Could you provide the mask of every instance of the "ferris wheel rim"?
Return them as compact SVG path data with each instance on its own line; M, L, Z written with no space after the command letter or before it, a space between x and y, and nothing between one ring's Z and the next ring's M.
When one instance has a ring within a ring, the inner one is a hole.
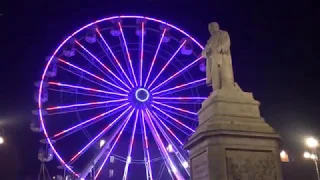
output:
M51 148L58 159L65 167L67 169L76 176L79 177L79 173L78 175L64 160L56 149L48 134L46 126L44 122L43 116L42 113L42 97L41 97L43 86L44 81L46 77L46 71L47 73L49 67L53 60L53 59L59 51L66 43L69 40L80 32L89 27L98 23L115 19L123 19L127 18L136 19L144 19L156 22L170 27L180 32L189 38L201 48L199 49L204 49L202 45L195 39L190 35L183 30L174 25L158 19L145 16L131 15L122 15L120 16L113 16L101 19L90 23L84 26L83 26L74 32L64 40L58 46L50 57L45 67L41 77L40 84L38 90L39 94L38 95L38 109L40 122L42 129L43 127L43 132L48 143Z

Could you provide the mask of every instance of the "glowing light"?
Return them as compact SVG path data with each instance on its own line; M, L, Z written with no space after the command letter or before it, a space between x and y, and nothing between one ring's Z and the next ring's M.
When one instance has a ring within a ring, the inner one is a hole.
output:
M310 148L317 148L318 146L318 140L313 137L310 137L305 140L306 145Z
M175 151L174 150L171 144L170 143L167 147L167 151L171 153Z
M176 55L184 45L186 42L186 41L185 39L176 51L172 56L163 67L156 77L155 77L148 87L148 89L149 89L161 74L166 68L174 58Z
M1 135L0 138L0 146L2 143L3 145L5 141L3 137Z
M161 45L165 34L166 33L166 29L164 29L160 39L160 41L157 48L156 52L153 58L152 63L150 68L145 82L144 87L146 86L151 72L153 67L156 60L156 58L157 56Z
M148 100L149 98L149 93L146 89L142 88L138 88L140 89L136 90L135 95L136 99L141 102L144 102Z
M133 87L133 85L131 81L125 72L119 61L114 54L112 50L102 35L98 29L97 27L96 30L98 34L102 40L103 42L106 46L113 57L117 64L121 70L122 72L125 76L132 87Z
M303 158L309 159L311 156L312 155L308 152L304 152L303 156L305 157Z
M197 115L197 113L193 112L180 108L178 108L168 105L155 101L154 102L154 103L167 107L173 109L186 113L194 115Z
M151 92L152 92L158 88L172 79L177 76L182 72L190 67L203 58L202 55L201 57L195 60L191 63L183 68L182 69L171 76L166 80L161 83L157 86L152 89Z
M289 162L289 158L287 153L283 150L283 151L280 152L280 156L281 162Z
M189 166L188 162L184 161L182 164L183 167L185 168L189 168Z
M143 75L142 72L143 74L142 68L143 70L143 61L144 45L144 36L145 26L144 28L145 23L143 22L142 21L141 38L141 50L140 54L141 52L140 57L140 86L142 86L142 79Z
M126 51L126 52L130 66L132 72L132 76L133 74L135 84L138 85L134 71L132 64L132 62L130 54L128 49L126 40L124 34L122 27L120 22L118 23L119 27L122 37Z
M112 86L121 90L125 92L129 92L128 91L124 89L109 82L102 78L87 71L68 62L62 59L59 59L60 62L64 62L63 63L68 65L85 73L91 76L104 82Z
M103 138L101 141L100 139L99 146L100 148L104 146L106 142Z

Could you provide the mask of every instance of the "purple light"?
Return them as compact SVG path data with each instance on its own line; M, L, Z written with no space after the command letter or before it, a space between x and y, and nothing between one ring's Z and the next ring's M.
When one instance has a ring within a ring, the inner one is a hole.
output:
M168 105L155 101L152 101L155 103L166 107L180 111L186 113L194 115L197 115L197 113L193 112L180 108L178 108Z
M130 18L145 19L151 21L157 22L172 28L180 32L185 35L192 40L202 49L204 49L203 46L188 34L182 30L177 27L163 21L157 19L141 16L114 16L112 17L104 18L88 24L77 30L64 40L56 49L53 53L45 67L45 68L42 75L40 84L39 88L38 105L40 121L44 134L47 140L49 145L55 154L58 159L66 168L69 171L77 177L79 177L79 176L70 166L66 164L53 145L47 132L43 118L42 109L42 103L41 96L43 88L43 84L45 80L47 71L49 67L53 61L55 56L57 55L60 50L64 45L66 43L72 38L80 32L85 29L89 27L98 23L115 19L124 18Z
M157 56L161 45L165 34L166 32L166 27L163 31L162 35L161 36L160 41L157 48L156 52L153 58L152 63L147 76L146 81L144 85L144 87L146 87L149 77L153 67L156 60L156 58Z
M173 120L182 126L186 128L192 132L196 132L194 130L180 121L178 119L174 118L160 109L154 105L151 106L153 107L159 111Z
M160 91L154 92L153 95L155 95L166 92L181 88L186 87L190 85L194 85L193 84L206 81L206 78L205 78L191 82L175 86L175 87Z
M149 93L146 89L142 88L140 88L136 90L135 95L135 96L138 101L143 102L147 101L149 98ZM144 97L139 97L139 92L140 94L142 93L146 96Z
M170 80L175 77L188 68L203 58L202 55L201 57L197 59L188 65L184 67L184 68L177 72L166 80L161 83L157 86L152 89L151 92L158 88L162 85L169 81Z
M113 100L105 101L95 102L85 103L77 104L67 105L61 106L57 106L46 108L46 110L53 110L62 109L75 107L88 106L93 105L106 104L116 102L120 102L128 100L129 99L120 99L118 100Z
M68 164L69 164L79 157L83 152L87 149L99 138L115 124L126 112L132 108L131 106L128 108L123 112L112 122L107 126L96 136L84 147L77 153L72 157ZM133 109L132 113L134 111Z
M157 79L166 68L174 58L176 55L184 45L186 42L186 40L184 40L180 46L172 56L169 60L164 66L158 74L153 80L149 86L148 87L149 90L150 88Z
M108 84L123 91L128 93L128 91L124 89L109 82L102 78L87 71L68 62L64 60L59 58L59 61L64 63L65 64L66 64L74 68L86 73L87 74Z
M151 180L153 179L151 166L150 159L149 149L148 140L146 133L145 119L144 116L145 118L143 111L141 111L141 116L143 128L143 132L144 140L146 148L144 149L146 149L147 157L147 170L146 168L147 174L151 175L150 176L150 178Z
M105 40L104 38L98 29L97 27L96 30L98 34L106 46L113 57L117 64L121 70L122 72L125 76L132 87L134 87L131 81L125 72L119 61L114 54L112 50L108 44Z
M126 103L120 106L110 110L104 113L98 115L90 119L76 125L72 127L62 131L54 135L53 137L57 138L57 137L61 136L61 135L66 133L70 131L83 125L95 120L106 115L123 107L129 104L130 103Z
M133 110L130 114L122 128L120 132L116 138L116 139L110 149L108 153L102 163L96 174L94 179L96 180L105 164L109 157L116 144L120 138L122 134L130 119L135 109L133 109Z
M126 51L126 53L128 57L129 62L133 77L134 77L135 84L138 85L134 71L132 64L132 62L129 51L127 45L125 37L123 31L122 27L120 22L118 22L119 28L121 32L122 37Z
M136 117L134 124L133 130L132 132L131 139L128 152L128 157L125 167L123 176L123 180L126 180L127 178L128 171L130 162L131 162L131 158L132 148L134 141L135 134L136 130L137 121L138 121L139 110L137 110Z
M153 97L153 99L166 100L204 100L208 98L204 97Z
M181 145L183 145L182 141L178 138L168 126L157 116L155 112L152 112L152 113L158 120L168 131L179 143ZM148 109L147 112L151 113Z
M170 167L175 176L178 180L184 180L183 176L181 176L180 172L178 170L171 159L161 139L159 134L154 125L151 119L151 118L147 112L147 122L149 122L149 126L153 135L153 136L160 148L159 148L163 155L165 156L164 159L168 161Z
M48 84L53 85L61 86L62 87L66 87L79 89L91 91L96 92L107 94L109 94L121 96L127 97L127 95L125 94L117 93L113 92L109 92L105 91L92 88L83 87L74 85L60 83L56 82L50 82L52 81L48 82Z
M116 75L105 65L95 56L88 50L79 42L76 40L75 43L77 44L84 50L92 57L105 69L111 74L119 81L129 89L131 88L126 84Z
M144 32L145 28L144 30L145 26L144 28L145 23L143 22L142 22L141 37L141 50L140 54L141 52L140 57L140 86L142 86L142 81L143 73L142 75L143 71L142 72L143 65L143 60L144 44Z

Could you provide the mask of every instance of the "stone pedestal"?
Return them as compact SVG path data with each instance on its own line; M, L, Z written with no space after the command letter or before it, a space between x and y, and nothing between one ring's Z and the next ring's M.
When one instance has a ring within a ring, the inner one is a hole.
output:
M254 99L251 93L242 92L241 88L235 88L230 90L218 90L213 93L203 102L202 107L198 113L199 119L199 125L194 134L189 139L185 147L190 153L191 180L282 180L279 151L278 146L279 137L272 127L269 126L260 115L259 106L259 102Z

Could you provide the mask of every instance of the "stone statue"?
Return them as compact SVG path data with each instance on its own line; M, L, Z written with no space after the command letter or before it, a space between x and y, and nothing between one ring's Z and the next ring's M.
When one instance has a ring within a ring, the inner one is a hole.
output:
M215 22L209 23L209 29L211 36L206 45L204 50L203 50L202 54L206 59L206 79L207 77L206 83L213 88L213 91L223 89L228 89L238 87L235 83L234 80L231 55L230 48L230 38L228 32L219 29L219 24Z

